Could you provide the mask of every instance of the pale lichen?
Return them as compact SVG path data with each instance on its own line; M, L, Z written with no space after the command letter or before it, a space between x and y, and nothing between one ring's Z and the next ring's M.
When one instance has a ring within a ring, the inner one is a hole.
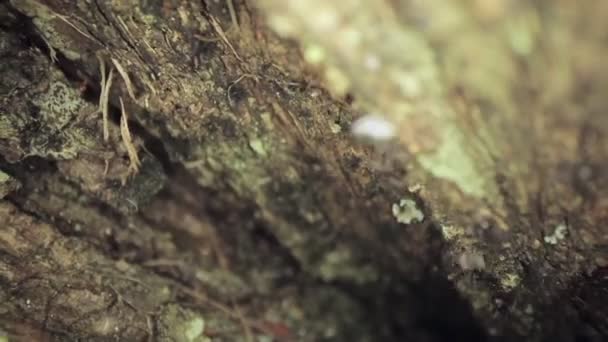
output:
M502 288L506 291L511 291L521 283L521 278L519 275L512 273L506 273L500 280L500 284Z
M4 183L8 181L10 178L10 176L9 176L5 173L1 171L0 172L0 183Z
M417 158L421 165L430 173L436 177L445 179L453 182L465 193L477 197L483 197L485 193L486 179L480 174L475 166L476 161L461 147L467 144L463 135L456 127L451 127L446 125L443 129L444 133L444 141L435 152L426 154L420 154Z
M441 226L441 231L444 238L444 239L448 241L456 239L465 235L464 229L460 227L448 224L445 224Z
M458 263L461 268L466 271L473 270L484 270L486 266L485 261L484 255L479 252L473 251L468 251L460 254L458 258Z
M75 89L60 81L53 81L46 92L33 100L33 103L39 107L41 119L45 121L48 126L59 130L62 129L71 122L85 104Z
M4 198L6 195L18 189L21 185L19 181L0 170L0 199Z
M185 328L184 332L185 336L188 341L195 341L195 339L202 335L202 334L204 330L204 321L201 317L196 317L184 324Z
M338 124L334 122L331 122L329 125L330 131L334 134L338 134L342 131L342 127Z
M255 138L249 140L249 146L255 153L261 157L265 157L267 156L267 152L264 146L264 144L262 140Z
M392 206L392 213L393 215L399 223L408 224L419 222L422 222L424 219L424 214L417 206L416 202L410 199L404 199L399 200L399 203L394 203Z
M328 281L342 278L353 279L356 283L363 284L375 281L378 277L378 272L370 265L361 265L354 262L355 259L351 250L342 246L340 246L325 254L318 268L321 278Z
M29 118L22 119L30 125L22 125L19 119L20 113L8 113L8 117L15 120L9 120L7 124L13 126L12 130L19 133L13 135L13 140L17 136L27 136L29 133L24 131L33 125L36 120L37 134L27 140L23 140L19 144L24 151L20 157L31 156L51 157L55 159L72 159L82 150L94 148L97 144L93 132L80 124L84 113L94 112L93 106L84 101L76 90L68 84L60 70L52 69L48 76L50 80L46 89L41 93L32 93L28 95L32 98L31 104L40 114L38 118ZM19 102L18 97L13 100Z
M557 245L559 241L563 240L566 236L567 232L567 226L563 223L559 223L555 228L552 234L544 237L544 242L551 245Z
M159 323L159 340L167 340L179 342L207 342L212 341L204 335L205 331L205 320L199 315L189 310L185 310L175 305L168 305L161 312Z

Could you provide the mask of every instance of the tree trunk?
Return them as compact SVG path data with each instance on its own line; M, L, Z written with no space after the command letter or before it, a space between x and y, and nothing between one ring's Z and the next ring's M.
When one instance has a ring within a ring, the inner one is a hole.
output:
M227 0L223 1L110 1L0 0L0 219L0 328L8 340L165 341L462 341L513 340L599 341L608 339L608 232L608 119L603 91L608 85L608 69L602 59L608 51L603 16L608 6L600 1L424 1ZM364 141L351 134L351 124L368 113L397 131L396 139Z

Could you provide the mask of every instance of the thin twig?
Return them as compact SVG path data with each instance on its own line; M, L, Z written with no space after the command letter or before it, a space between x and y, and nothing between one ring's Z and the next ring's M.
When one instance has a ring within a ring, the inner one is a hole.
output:
M99 43L99 41L83 31L70 21L67 18L67 17L61 14L54 12L55 15L60 19L66 23L75 30L82 35L87 38L97 43Z

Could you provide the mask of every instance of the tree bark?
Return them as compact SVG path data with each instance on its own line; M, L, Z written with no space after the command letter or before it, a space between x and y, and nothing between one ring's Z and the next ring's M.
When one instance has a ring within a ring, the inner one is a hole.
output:
M608 120L602 91L608 84L608 69L601 60L607 51L602 15L608 8L603 2L540 1L524 3L503 0L458 2L430 1L109 1L0 0L0 217L5 226L0 231L0 327L10 340L235 341L372 341L515 340L600 341L608 337L606 282L608 234ZM353 121L371 111L397 129L397 139L367 144L349 134Z

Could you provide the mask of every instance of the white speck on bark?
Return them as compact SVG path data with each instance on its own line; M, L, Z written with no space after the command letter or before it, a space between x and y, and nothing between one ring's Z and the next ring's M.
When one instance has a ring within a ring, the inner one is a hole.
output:
M401 199L399 203L394 203L392 207L392 211L393 215L399 223L408 224L415 222L422 222L424 218L423 212L417 208L415 201L408 199Z
M565 238L567 232L567 228L565 224L561 223L555 227L553 234L544 237L544 241L548 244L555 245L561 240Z
M358 119L352 124L351 129L352 133L359 138L368 139L375 141L386 141L394 138L396 134L396 130L394 125L382 116L371 114L370 115L366 115Z

